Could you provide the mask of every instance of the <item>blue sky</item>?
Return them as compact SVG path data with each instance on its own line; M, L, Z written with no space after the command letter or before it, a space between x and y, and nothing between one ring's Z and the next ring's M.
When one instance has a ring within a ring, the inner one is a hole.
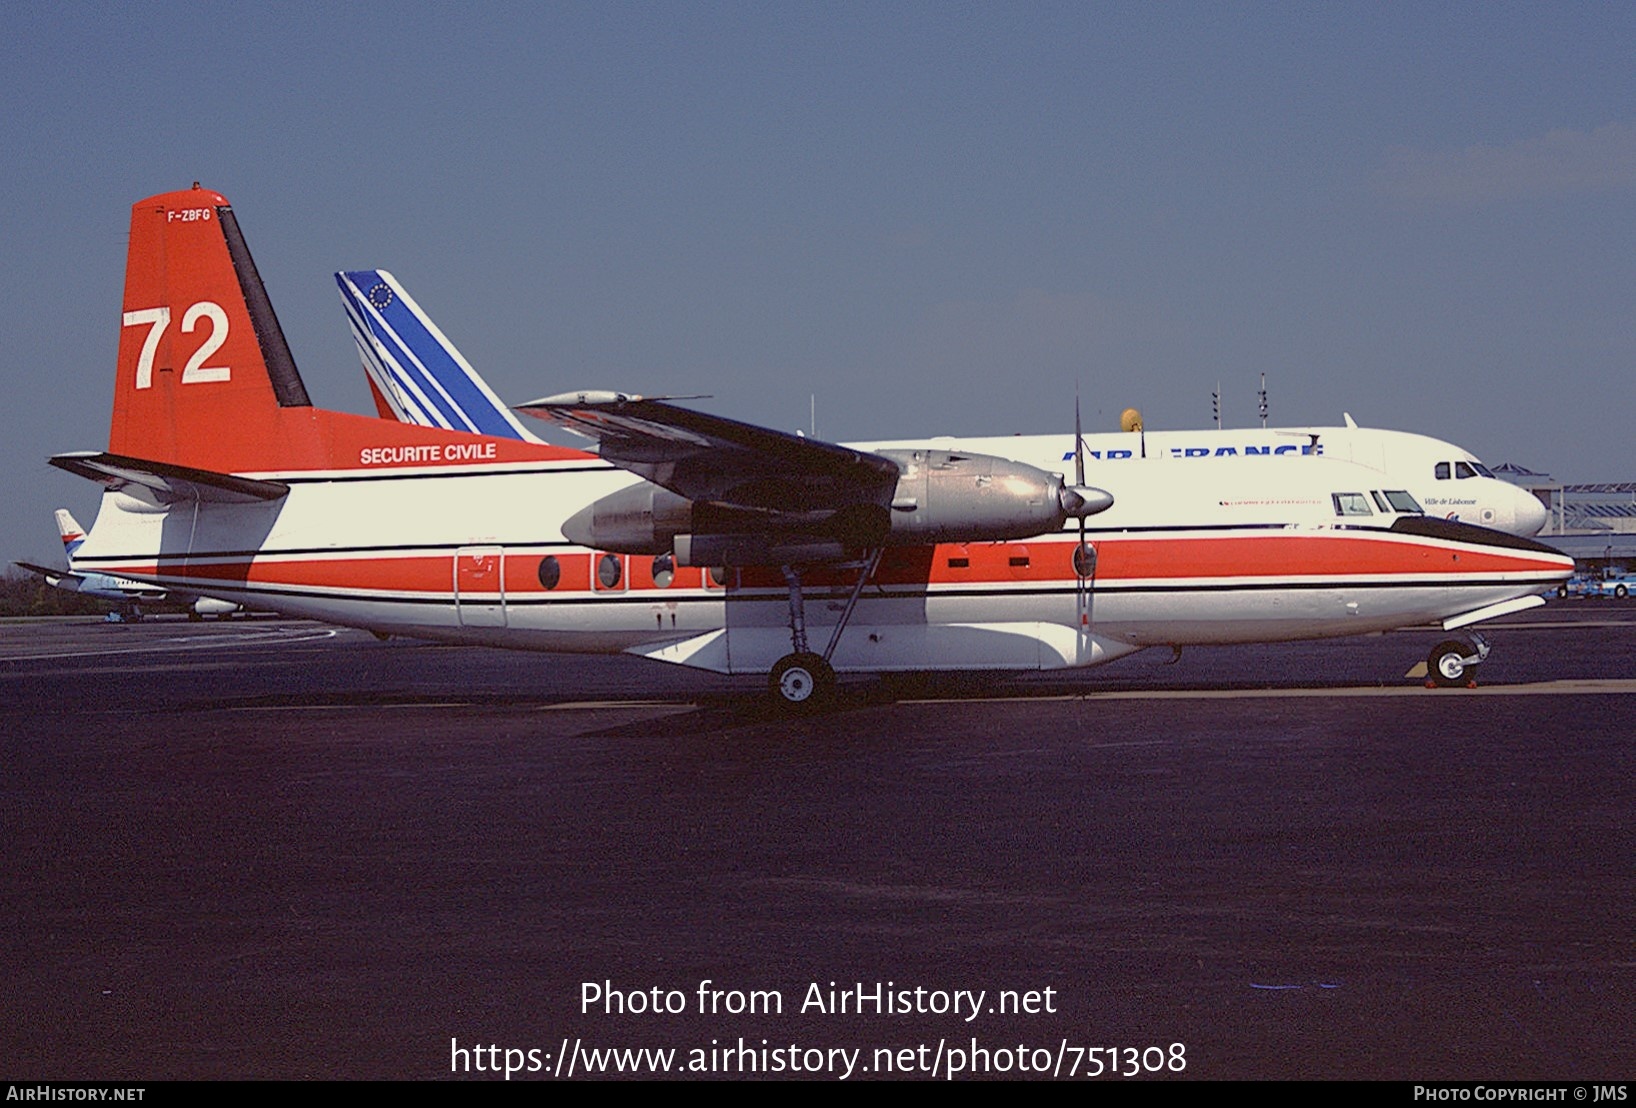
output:
M0 174L9 208L0 225L0 332L5 338L0 524L4 557L56 558L51 507L94 515L94 487L44 465L50 453L106 446L130 203L199 180L232 200L315 403L371 411L330 273L345 266L390 268L508 401L581 387L711 395L710 410L770 425L803 428L815 393L820 435L839 440L1068 430L1077 381L1089 429L1113 429L1121 408L1140 406L1155 429L1206 425L1218 380L1228 424L1254 423L1258 374L1267 372L1274 423L1361 423L1425 432L1571 480L1636 479L1628 416L1636 384L1636 6L1607 4L390 4L376 5L13 4L0 9Z

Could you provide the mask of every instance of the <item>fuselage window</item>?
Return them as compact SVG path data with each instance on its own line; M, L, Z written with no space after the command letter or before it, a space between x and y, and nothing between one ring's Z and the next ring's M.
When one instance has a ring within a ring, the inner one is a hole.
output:
M547 555L541 559L537 573L538 579L542 587L547 590L553 590L560 581L561 571L558 559L554 556Z
M1095 574L1097 559L1096 548L1087 542L1075 546L1072 557L1072 563L1077 576L1081 578L1089 578Z
M611 589L615 588L619 585L622 574L622 570L619 558L612 554L604 554L599 558L597 572L599 581L604 588Z
M1451 476L1451 468L1449 463L1445 462L1438 462L1435 467L1435 478L1438 480L1448 480Z
M674 561L671 555L664 554L655 557L652 564L652 577L656 586L662 588L668 587L674 579Z
M1361 493L1351 492L1331 494L1337 516L1371 516L1373 513L1369 506L1368 498Z

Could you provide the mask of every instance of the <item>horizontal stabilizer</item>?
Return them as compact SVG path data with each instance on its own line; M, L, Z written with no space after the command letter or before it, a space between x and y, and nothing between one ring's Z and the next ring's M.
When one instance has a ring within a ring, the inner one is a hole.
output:
M45 577L50 584L55 585L61 580L82 579L83 575L77 573L71 570L57 569L47 567L24 561L14 561L15 565Z
M52 465L97 482L112 490L126 490L133 486L144 489L164 504L183 502L252 503L275 500L288 495L289 486L281 482L251 479L202 469L145 460L104 452L75 452L50 458Z

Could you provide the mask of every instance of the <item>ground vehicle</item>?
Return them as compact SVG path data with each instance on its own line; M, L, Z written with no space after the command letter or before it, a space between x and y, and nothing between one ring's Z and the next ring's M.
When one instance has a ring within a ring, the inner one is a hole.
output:
M1556 594L1560 597L1578 596L1586 598L1609 597L1624 600L1636 587L1636 575L1615 567L1604 567L1603 569L1578 573L1557 587Z

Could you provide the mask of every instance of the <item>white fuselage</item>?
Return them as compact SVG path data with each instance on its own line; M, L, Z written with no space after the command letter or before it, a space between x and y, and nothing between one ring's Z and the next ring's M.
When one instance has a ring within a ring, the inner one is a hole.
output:
M1152 457L1163 436L1147 435L1150 458L1093 459L1085 480L1114 494L1114 506L1086 522L1098 567L1083 580L1072 565L1079 524L1025 541L888 548L833 656L836 670L979 668L1026 669L1092 664L1154 644L1222 643L1330 637L1435 622L1528 594L1567 577L1572 563L1549 553L1393 532L1398 513L1381 511L1374 491L1402 487L1381 470L1330 456ZM776 569L711 573L642 556L603 553L571 545L562 535L563 520L636 478L589 455L577 459L505 464L361 465L342 470L250 474L290 484L283 499L254 504L184 503L165 508L131 492L109 492L78 560L86 568L271 610L401 635L546 650L627 651L726 672L762 672L791 649L788 590ZM857 571L814 571L808 576L804 615L815 650L823 647ZM998 454L1059 471L1071 435L937 441L937 446ZM1368 514L1338 516L1338 495L1350 507Z

